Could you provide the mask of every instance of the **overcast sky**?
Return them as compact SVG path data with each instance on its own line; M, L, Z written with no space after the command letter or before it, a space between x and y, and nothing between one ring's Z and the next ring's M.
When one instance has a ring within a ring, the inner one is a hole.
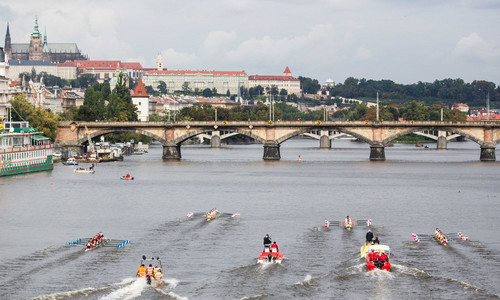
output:
M500 0L290 0L176 0L137 1L49 0L40 1L30 0L0 0L0 35L3 43L8 22L13 43L27 43L37 15L41 31L46 28L49 42L75 42L82 52L94 60L138 61L145 67L154 67L157 55L162 54L165 67L169 69L194 70L246 71L250 75L281 75L287 65L295 77L304 76L317 79L322 83L329 78L341 83L348 77L372 79L389 79L399 83L431 82L436 79L461 78L468 82L475 80L488 80L500 85Z

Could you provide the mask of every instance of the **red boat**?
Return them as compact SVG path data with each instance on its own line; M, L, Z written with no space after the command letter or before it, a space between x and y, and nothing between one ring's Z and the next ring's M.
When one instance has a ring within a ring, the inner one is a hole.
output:
M383 245L372 245L368 247L368 252L366 255L366 262L369 272L377 268L383 270L390 271L391 266L390 257L390 250L389 246Z
M282 262L284 255L282 252L278 252L278 248L264 248L263 252L262 252L257 261L259 263L267 263L265 262L272 263L276 263L280 264Z

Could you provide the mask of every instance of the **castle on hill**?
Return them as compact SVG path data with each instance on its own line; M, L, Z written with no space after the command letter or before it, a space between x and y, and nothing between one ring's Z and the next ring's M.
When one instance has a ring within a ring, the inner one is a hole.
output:
M36 17L33 31L30 36L30 43L12 43L8 23L6 33L4 51L9 60L48 61L54 63L62 63L67 61L84 60L88 60L87 56L81 54L81 52L78 48L76 43L47 43L47 35L45 31L43 38L39 30L38 21Z

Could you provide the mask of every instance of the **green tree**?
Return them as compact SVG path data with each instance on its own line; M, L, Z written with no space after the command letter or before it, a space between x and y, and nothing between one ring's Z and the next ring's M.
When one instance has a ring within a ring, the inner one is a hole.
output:
M404 104L400 109L401 114L404 119L407 120L415 120L424 121L429 120L430 115L429 113L429 109L425 106L423 102L421 102L411 101L411 102Z
M108 121L136 121L137 119L136 106L133 104L130 92L126 85L125 80L123 73L120 73L116 87L113 90L110 96L108 104L106 108L105 114Z
M158 89L162 95L166 95L168 90L167 87L166 83L163 81L159 81Z
M213 96L212 91L211 89L207 88L205 89L204 89L202 93L203 97L211 97Z
M187 95L191 94L191 90L189 86L189 82L184 82L182 86L182 90L185 95Z
M316 94L317 92L321 87L321 86L318 81L318 80L300 76L298 78L300 82L302 89L303 92L307 94Z
M35 128L46 136L54 140L56 136L57 129L57 125L59 121L59 116L48 110L47 110L40 106L35 109L24 94L16 94L9 102L11 103L13 112L12 117L13 121L28 121L31 126Z

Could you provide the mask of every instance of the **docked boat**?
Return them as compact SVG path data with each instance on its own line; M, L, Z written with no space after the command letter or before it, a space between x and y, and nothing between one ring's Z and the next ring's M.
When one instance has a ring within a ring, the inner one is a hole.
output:
M274 263L281 264L282 261L284 257L284 255L281 251L280 253L277 248L271 248L265 247L263 251L259 257L258 256L257 262L262 264L263 263Z
M166 284L162 279L163 277L163 273L164 269L163 268L162 263L159 257L153 257L150 259L146 258L146 256L143 256L141 262L141 266L138 271L137 276L141 278L145 278L148 285L156 288L160 288Z
M366 255L366 264L369 271L371 271L377 268L383 270L390 271L391 269L390 254L390 250L389 246L385 245L370 245L368 248L368 252Z
M14 175L18 174L49 170L53 170L53 146L51 141L48 137L42 136L38 130L29 126L27 122L21 122L24 127L18 128L9 127L8 129L5 129L4 124L0 123L0 176ZM6 123L7 127L11 124Z
M95 172L94 168L92 167L87 168L89 169L83 168L75 168L73 169L74 173L87 173L94 174Z
M61 162L65 165L77 165L79 164L75 159L74 157L69 157L65 162Z

